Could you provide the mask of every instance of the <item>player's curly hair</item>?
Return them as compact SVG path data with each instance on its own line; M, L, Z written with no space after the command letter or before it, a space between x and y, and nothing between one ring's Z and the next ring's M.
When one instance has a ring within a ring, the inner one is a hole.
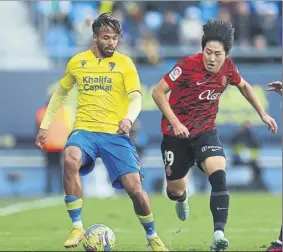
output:
M231 50L234 39L234 34L235 30L233 27L231 22L226 22L219 20L208 20L207 24L203 25L203 31L204 33L202 39L202 49L203 51L208 41L218 41L222 43L223 44L226 55L230 55L229 54Z
M112 28L116 31L118 35L122 35L122 26L120 22L117 19L110 15L112 13L103 13L93 22L92 27L93 34L97 35L98 37L101 26L102 27L107 27L107 26Z

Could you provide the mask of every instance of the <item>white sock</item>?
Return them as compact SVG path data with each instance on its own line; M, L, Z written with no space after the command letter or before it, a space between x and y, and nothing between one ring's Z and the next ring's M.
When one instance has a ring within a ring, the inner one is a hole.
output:
M282 245L282 241L278 240L275 242L279 244Z
M157 236L157 235L156 231L154 234L150 235L146 235L147 239L152 239Z
M217 235L221 236L224 236L224 232L220 230L218 230L214 232L214 236L219 236Z
M75 221L77 222L73 222L72 224L73 228L75 226L83 227L82 221Z

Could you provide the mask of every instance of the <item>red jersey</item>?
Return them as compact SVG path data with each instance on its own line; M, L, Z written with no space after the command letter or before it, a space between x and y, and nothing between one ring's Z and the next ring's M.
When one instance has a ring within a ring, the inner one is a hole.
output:
M216 129L215 121L219 103L219 98L229 84L238 86L241 81L241 77L238 71L229 58L226 58L224 63L218 73L211 73L206 70L203 60L203 54L201 53L192 56L186 57L180 60L171 71L164 76L164 79L171 89L171 93L169 99L169 103L174 113L183 125L184 125L188 128L191 138L207 131ZM167 118L163 115L161 124L162 132L169 135L174 135L173 128Z

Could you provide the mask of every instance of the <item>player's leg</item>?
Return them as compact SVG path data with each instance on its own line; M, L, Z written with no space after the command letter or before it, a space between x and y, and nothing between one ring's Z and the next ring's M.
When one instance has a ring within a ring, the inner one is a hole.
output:
M140 222L144 229L150 246L154 251L166 251L168 250L160 238L157 234L153 215L151 211L150 202L148 197L146 193L142 188L140 176L136 171L135 173L129 173L121 176L121 182L123 186L127 192L133 203L134 209L135 212L140 221Z
M82 152L80 148L75 146L70 146L65 149L64 154L64 174L63 178L64 184L64 188L66 196L70 195L80 199L81 197L82 199L82 190L80 178L79 174L79 170L82 164Z
M271 246L265 251L268 252L282 252L282 227L281 225L280 234L277 241L271 243Z
M226 179L225 166L226 168L226 161L222 145L216 133L212 131L205 134L195 139L195 145L196 157L198 165L208 176L209 181L211 185L210 208L213 217L214 229L214 236L211 248L217 251L226 249L229 245L229 241L225 238L224 233L225 226L227 222L229 206L229 193L227 188Z
M226 183L226 176L225 169L226 161L224 157L220 156L210 157L204 160L201 165L209 177L209 181L211 185L210 208L213 217L214 229L214 236L211 248L217 251L226 249L230 245L226 237L225 239L224 231L226 223L227 223L229 206L229 194Z
M79 175L79 169L82 163L82 153L79 147L74 146L70 146L65 149L64 154L64 175L63 177L65 193L65 201L68 213L72 221L73 226L68 238L63 245L67 248L76 247L78 243L83 239L84 231L81 219L82 206L83 202L82 200L81 183Z
M156 232L153 215L151 211L149 198L142 188L141 182L142 178L138 156L136 150L129 137L116 135L103 136L105 141L103 145L100 148L101 157L109 173L113 187L120 189L124 188L133 202L134 210L144 229L150 246L155 251L166 251L168 250Z
M189 216L188 194L187 187L186 189L187 176L183 177L184 178L173 180L169 179L169 181L167 178L167 187L166 189L168 198L173 201L176 201L175 207L176 213L179 219L183 221L185 221Z
M95 153L94 149L91 145L86 137L84 132L80 131L75 134L73 133L68 140L64 153L64 175L63 177L65 193L65 201L68 213L72 221L72 229L67 240L65 241L64 246L67 248L76 247L83 237L85 230L84 232L81 216L83 202L82 197L82 186L79 172L83 171L85 174L89 172L93 169L94 159L95 161L95 155L90 156L89 154Z
M162 140L161 147L162 157L165 165L165 169L167 186L166 190L169 199L176 201L175 207L178 218L183 221L187 219L189 215L188 197L188 193L186 187L187 178L186 174L188 173L189 169L194 163L194 158L193 151L190 146L188 139L179 139L175 137L171 136L164 135Z

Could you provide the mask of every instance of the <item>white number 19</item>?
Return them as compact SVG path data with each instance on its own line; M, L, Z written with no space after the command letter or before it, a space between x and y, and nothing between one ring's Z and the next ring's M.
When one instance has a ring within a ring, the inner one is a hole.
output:
M171 166L173 164L174 160L174 153L171 151L166 151L165 149L165 165Z

